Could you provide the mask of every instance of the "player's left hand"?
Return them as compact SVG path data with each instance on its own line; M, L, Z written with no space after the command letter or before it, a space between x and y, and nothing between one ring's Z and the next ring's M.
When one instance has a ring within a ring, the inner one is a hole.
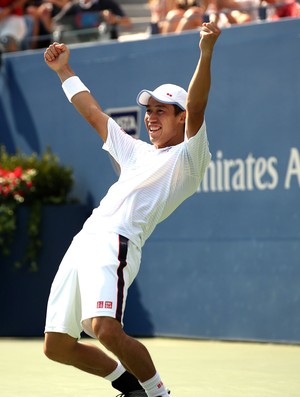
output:
M221 33L221 31L218 27L214 22L209 22L207 23L203 23L201 29L200 34L201 40L200 38L200 43L199 45L202 52L206 52L207 51L212 52L214 45Z

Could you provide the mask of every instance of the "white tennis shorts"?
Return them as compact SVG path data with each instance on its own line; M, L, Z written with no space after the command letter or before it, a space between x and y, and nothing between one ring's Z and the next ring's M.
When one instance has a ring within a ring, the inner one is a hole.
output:
M126 238L115 233L89 234L81 231L73 240L62 261L52 284L47 309L45 332L54 332L65 333L79 339L83 329L90 337L95 337L91 325L91 319L95 317L107 316L115 318L123 325L123 318L128 289L138 273L141 259L141 250Z

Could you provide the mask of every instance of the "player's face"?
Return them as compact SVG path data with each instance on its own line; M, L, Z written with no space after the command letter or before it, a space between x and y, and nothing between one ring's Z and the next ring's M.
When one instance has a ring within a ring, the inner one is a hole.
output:
M175 110L173 105L169 104L164 104L155 100L154 98L150 98L146 110L144 121L151 141L155 146L157 148L162 148L179 144L184 140L184 134L185 112L175 115Z

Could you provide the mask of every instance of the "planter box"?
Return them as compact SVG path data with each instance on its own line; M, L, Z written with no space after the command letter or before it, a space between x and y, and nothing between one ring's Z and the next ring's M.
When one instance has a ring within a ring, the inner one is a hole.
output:
M18 228L14 245L10 256L5 257L0 254L0 298L2 305L1 309L0 332L0 336L43 336L47 300L51 284L60 262L73 237L81 228L88 215L88 210L84 205L70 205L44 206L42 210L41 239L43 243L38 259L39 270L35 272L30 272L26 267L19 269L14 268L14 262L22 257L26 243L26 233L28 214L28 209L21 206L18 216Z

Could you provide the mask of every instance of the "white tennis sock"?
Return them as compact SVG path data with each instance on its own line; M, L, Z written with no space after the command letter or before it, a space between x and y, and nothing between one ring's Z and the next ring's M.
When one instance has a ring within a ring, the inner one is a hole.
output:
M118 362L118 364L115 370L104 378L105 379L111 382L112 382L119 378L126 370L120 362Z
M144 389L148 397L159 397L157 396L165 397L169 397L168 393L158 373L156 373L152 378L144 382L140 382L141 385Z

